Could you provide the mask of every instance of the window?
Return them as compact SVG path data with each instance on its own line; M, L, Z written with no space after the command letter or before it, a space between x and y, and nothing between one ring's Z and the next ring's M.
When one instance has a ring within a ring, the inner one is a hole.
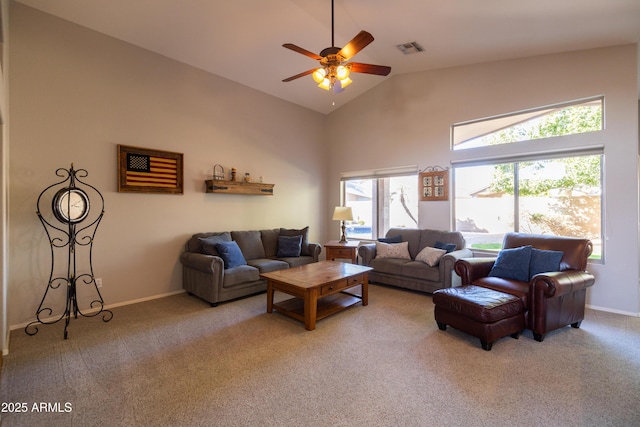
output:
M418 177L415 173L380 177L363 177L343 178L341 184L342 189L343 205L352 208L354 220L346 224L346 234L348 238L357 239L376 239L384 236L389 229L401 227L414 228L418 226Z
M604 162L602 145L579 145L584 141L591 142L598 139L591 137L574 137L570 143L562 137L602 130L604 100L600 97L591 99L454 125L452 129L452 150L468 149L469 154L454 162L454 209L455 229L463 233L469 247L480 250L497 250L501 248L504 234L509 231L590 238L594 245L593 258L602 259L602 181ZM504 150L489 146L514 143L521 141L531 141L517 149ZM549 137L545 151L534 141Z
M590 238L594 244L593 258L600 258L602 253L601 240L601 191L602 155L586 155L582 156L543 160L503 163L455 168L455 208L456 230L462 232L470 248L499 251L505 233L509 231Z
M458 150L553 137L577 134L602 130L602 124L603 98L599 97L567 104L563 104L485 119L456 124L452 128L452 144L453 150Z

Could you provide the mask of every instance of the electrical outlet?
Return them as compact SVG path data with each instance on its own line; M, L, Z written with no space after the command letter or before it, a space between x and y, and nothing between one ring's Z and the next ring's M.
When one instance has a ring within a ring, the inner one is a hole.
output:
M102 278L95 278L95 282L97 287L100 288L102 287Z

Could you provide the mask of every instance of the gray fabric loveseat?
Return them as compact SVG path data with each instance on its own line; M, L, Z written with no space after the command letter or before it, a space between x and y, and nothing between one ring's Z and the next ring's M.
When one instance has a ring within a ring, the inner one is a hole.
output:
M384 241L362 245L358 249L362 264L374 268L368 275L369 281L408 289L431 293L439 289L460 286L461 282L460 277L453 271L456 260L462 258L469 258L473 256L471 250L465 247L465 241L461 233L424 229L391 228L387 233ZM384 254L379 253L382 248L391 250ZM398 244L398 255L393 251Z
M187 292L203 299L215 307L218 303L261 292L266 290L266 281L258 276L263 273L298 266L318 261L321 247L318 243L308 243L308 226L301 230L285 229L198 233L193 235L186 243L185 249L180 258L183 268L183 287Z

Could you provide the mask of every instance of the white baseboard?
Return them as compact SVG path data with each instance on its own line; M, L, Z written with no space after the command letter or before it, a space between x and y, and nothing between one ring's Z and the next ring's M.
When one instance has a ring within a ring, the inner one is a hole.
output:
M595 306L587 304L586 307L593 310L606 312L623 315L634 317L640 317L640 313L630 312L612 309L604 307Z
M128 301L104 306L104 309L110 309L123 306L144 302L162 298L179 294L186 292L184 290L175 291L166 293L143 298ZM23 329L29 324L34 320L26 322L19 324L10 326L10 330ZM99 308L94 308L96 309L84 310L83 313L94 313L99 311ZM44 319L42 320L46 321L53 320L59 316L54 316L50 318Z

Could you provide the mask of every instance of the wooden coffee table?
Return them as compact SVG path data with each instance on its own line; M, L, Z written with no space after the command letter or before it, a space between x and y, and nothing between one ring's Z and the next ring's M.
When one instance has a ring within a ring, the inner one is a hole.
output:
M315 330L316 321L349 307L361 301L363 306L368 305L368 273L372 268L358 265L332 261L321 261L302 266L265 273L259 275L267 280L267 313L272 313L273 309L300 321L304 322L306 330ZM295 297L278 303L273 302L275 290ZM361 295L350 293L346 291L357 286L361 286Z

